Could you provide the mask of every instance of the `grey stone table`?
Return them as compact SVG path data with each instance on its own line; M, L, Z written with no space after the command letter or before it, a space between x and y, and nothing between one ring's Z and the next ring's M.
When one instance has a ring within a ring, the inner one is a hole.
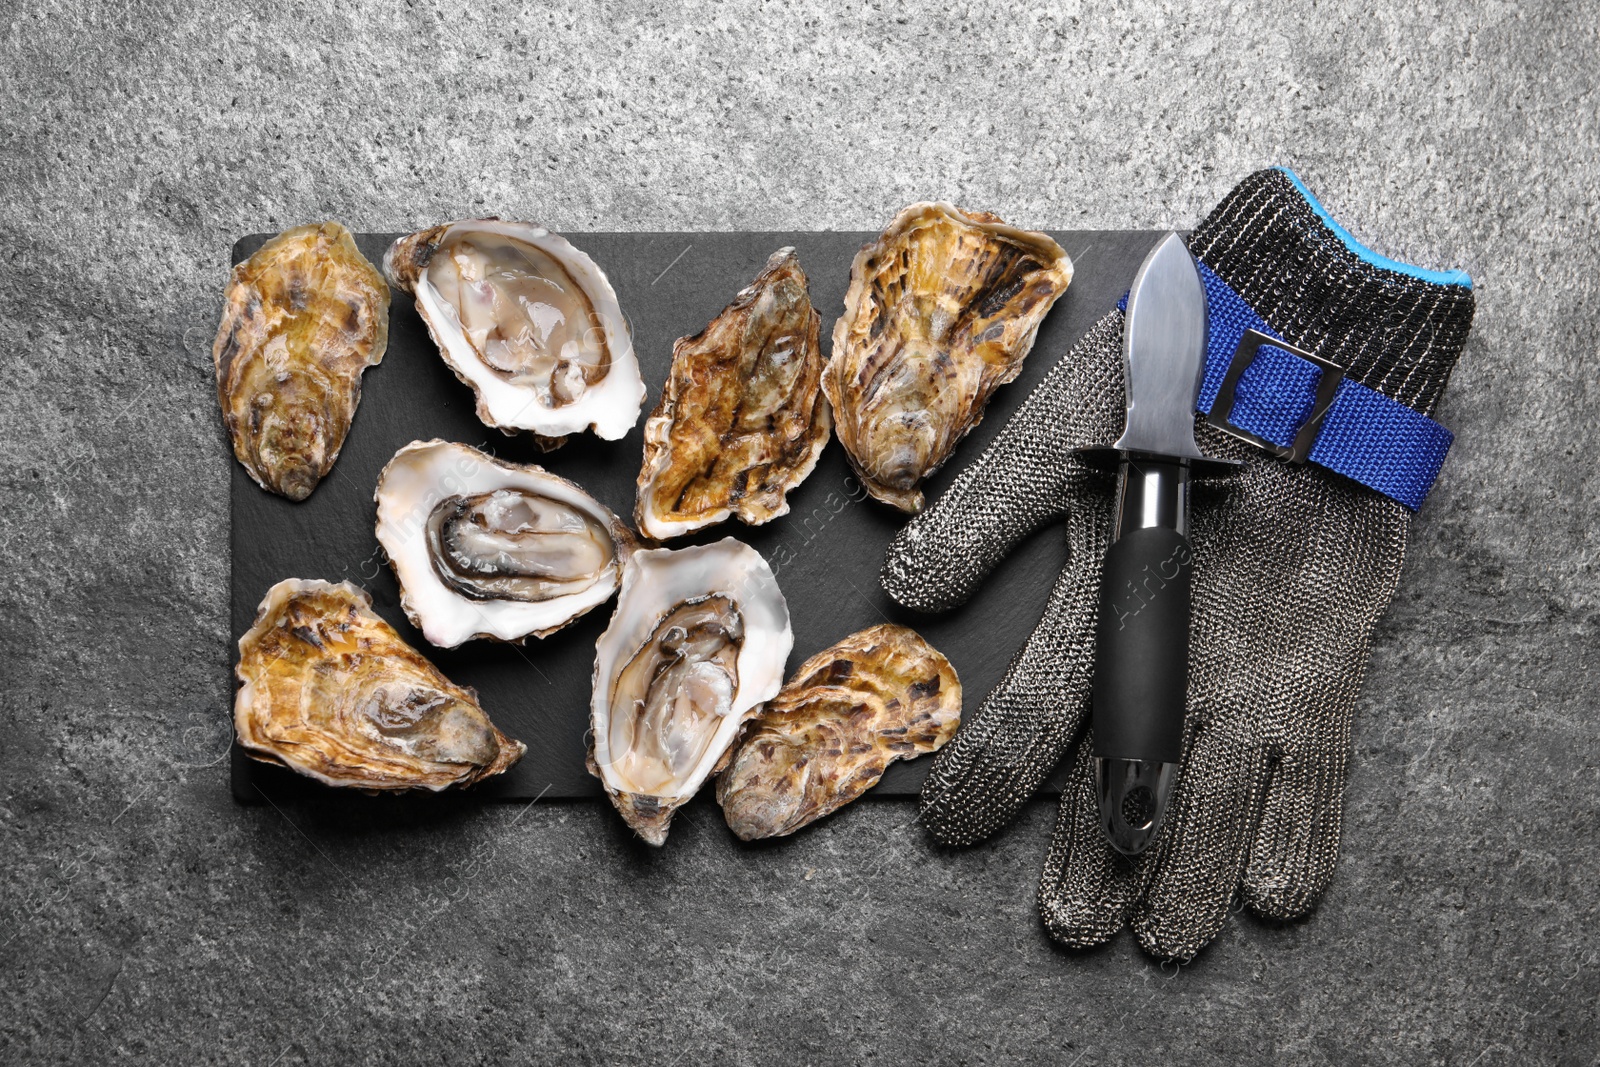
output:
M598 3L546 11L515 3L40 2L6 7L0 92L0 539L0 1063L599 1062L603 1063L1594 1063L1600 1048L1600 781L1595 666L1600 328L1600 50L1592 5L1493 3L1098 3L1007 13L998 5ZM1440 415L1460 436L1441 486L1416 524L1404 585L1380 632L1357 726L1342 865L1318 912L1286 928L1239 917L1192 966L1161 970L1125 938L1088 955L1056 951L1037 925L1031 896L1053 813L1042 801L993 844L960 854L933 848L905 802L860 803L817 830L771 848L740 848L710 808L690 808L665 852L645 854L601 805L442 806L429 818L392 825L313 806L236 808L226 785L228 455L216 411L207 353L233 237L328 216L377 232L476 212L535 217L559 229L874 229L913 198L948 197L1035 227L1187 227L1246 172L1291 163L1366 240L1399 258L1470 269L1479 287L1478 327Z

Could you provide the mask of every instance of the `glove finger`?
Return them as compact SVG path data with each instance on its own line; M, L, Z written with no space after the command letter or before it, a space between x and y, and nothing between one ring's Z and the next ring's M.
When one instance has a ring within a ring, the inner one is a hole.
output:
M1014 658L1004 678L934 759L922 791L922 818L934 836L946 844L967 845L984 839L1008 823L1056 766L1080 728L1087 710L1092 667L1095 608L1109 522L1109 502L1103 493L1088 492L1067 516L1069 559L1054 585L1041 622Z
M1083 469L1072 457L1074 449L1109 442L1118 431L1122 414L1120 347L1122 314L1114 310L1099 322L1054 368L1023 404L988 450L956 478L929 509L906 524L888 548L880 581L894 600L917 611L944 611L966 602L993 568L1019 540L1062 512L1080 486L1076 479Z
M1142 862L1120 855L1107 843L1099 826L1093 766L1092 743L1087 736L1078 747L1062 797L1055 829L1045 861L1038 893L1039 913L1051 937L1070 947L1087 948L1107 941L1125 925L1139 892Z
M1290 756L1275 768L1266 794L1261 822L1252 844L1243 882L1244 901L1257 915L1279 920L1297 918L1310 910L1325 889L1336 866L1340 839L1347 746L1340 746L1329 759Z
M1141 901L1136 905L1131 924L1141 945L1153 955L1184 960L1191 958L1221 930L1241 879L1258 819L1271 763L1266 748L1260 745L1239 743L1199 721L1161 834L1160 851Z

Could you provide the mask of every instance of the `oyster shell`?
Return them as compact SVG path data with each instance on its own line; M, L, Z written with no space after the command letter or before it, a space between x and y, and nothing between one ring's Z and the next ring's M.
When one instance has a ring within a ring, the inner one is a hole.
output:
M478 418L504 432L531 431L543 448L557 447L568 435L590 429L605 440L621 439L635 424L646 392L627 327L610 281L594 261L563 238L537 225L493 219L474 219L445 224L398 238L385 255L384 270L392 285L415 295L417 309L448 366L476 393Z
M270 588L252 627L241 639L234 724L239 742L257 761L280 764L330 785L380 791L466 786L506 770L524 754L524 745L501 734L481 708L472 689L454 685L371 610L371 597L351 584L288 578Z
M401 603L408 617L434 646L453 647L478 636L511 641L553 633L609 599L619 586L623 560L636 544L633 534L616 516L578 486L537 466L506 463L470 446L437 440L413 442L398 451L380 475L375 493L377 512L376 533L401 587Z
M993 391L1019 374L1043 317L1072 280L1072 264L1062 248L1047 235L1006 226L994 213L963 211L947 203L918 203L904 209L877 240L863 247L854 259L844 313L835 324L832 353L822 383L833 408L836 432L867 490L876 498L913 514L924 505L920 482L944 463L956 445L980 420Z
M746 524L759 525L789 512L786 494L812 473L832 426L827 401L820 391L822 359L818 341L820 317L811 304L807 279L791 247L774 252L759 275L701 333L675 342L672 367L657 407L647 421L635 516L641 532L657 540L682 535L737 515Z
M766 563L754 549L729 537L709 546L638 551L626 563L618 605L610 626L598 640L592 693L590 771L598 777L626 823L649 844L663 844L674 812L691 798L726 758L743 722L778 691L792 642L787 604Z
M851 802L878 781L890 763L937 750L953 736L961 718L962 685L949 661L912 630L899 625L883 624L855 633L806 661L775 698L750 721L728 767L718 780L717 797L729 827L744 841L789 834Z
M332 221L286 230L233 269L213 350L220 407L238 460L260 486L295 501L304 500L334 465L351 424L360 398L362 372L383 360L388 340L389 291L381 274L359 251L346 227Z

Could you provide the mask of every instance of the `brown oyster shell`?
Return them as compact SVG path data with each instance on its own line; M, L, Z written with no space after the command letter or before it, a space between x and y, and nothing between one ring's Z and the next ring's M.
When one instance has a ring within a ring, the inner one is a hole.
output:
M792 247L775 251L755 280L698 334L675 342L672 367L657 406L647 421L635 516L642 533L657 540L680 536L736 516L748 525L760 525L789 512L786 495L811 473L830 435L832 418L819 384L823 365L819 342L820 317L811 304L808 282Z
M483 711L473 690L453 684L372 611L369 595L347 582L287 579L269 589L251 629L241 638L234 725L239 743L258 761L279 764L328 784L370 791L432 790L468 785L506 770L524 755L524 745L501 734Z
M362 372L383 360L388 340L389 289L377 268L362 256L347 228L332 221L286 230L233 269L213 350L220 407L238 459L260 486L297 502L309 496L337 459L359 403Z
M947 203L916 203L903 210L878 239L863 247L854 259L844 313L835 324L832 353L823 376L823 387L833 408L836 433L871 496L913 514L924 506L920 483L947 460L957 444L980 420L995 389L1018 376L1043 317L1072 281L1072 264L1063 249L1047 235L1006 226L994 213L963 211Z
M786 835L848 804L878 782L890 763L938 750L954 735L960 720L962 697L960 680L950 662L915 632L897 624L881 624L851 635L806 661L780 692L749 722L729 766L718 779L717 797L729 827L744 841Z

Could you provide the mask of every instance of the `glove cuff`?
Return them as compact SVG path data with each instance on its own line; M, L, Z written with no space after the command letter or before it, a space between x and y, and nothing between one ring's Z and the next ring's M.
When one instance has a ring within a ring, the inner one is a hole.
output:
M1189 248L1286 341L1344 368L1344 376L1424 415L1431 413L1445 387L1470 331L1475 304L1470 278L1462 271L1431 271L1390 260L1366 248L1339 225L1291 171L1275 168L1257 172L1244 179L1192 233Z

